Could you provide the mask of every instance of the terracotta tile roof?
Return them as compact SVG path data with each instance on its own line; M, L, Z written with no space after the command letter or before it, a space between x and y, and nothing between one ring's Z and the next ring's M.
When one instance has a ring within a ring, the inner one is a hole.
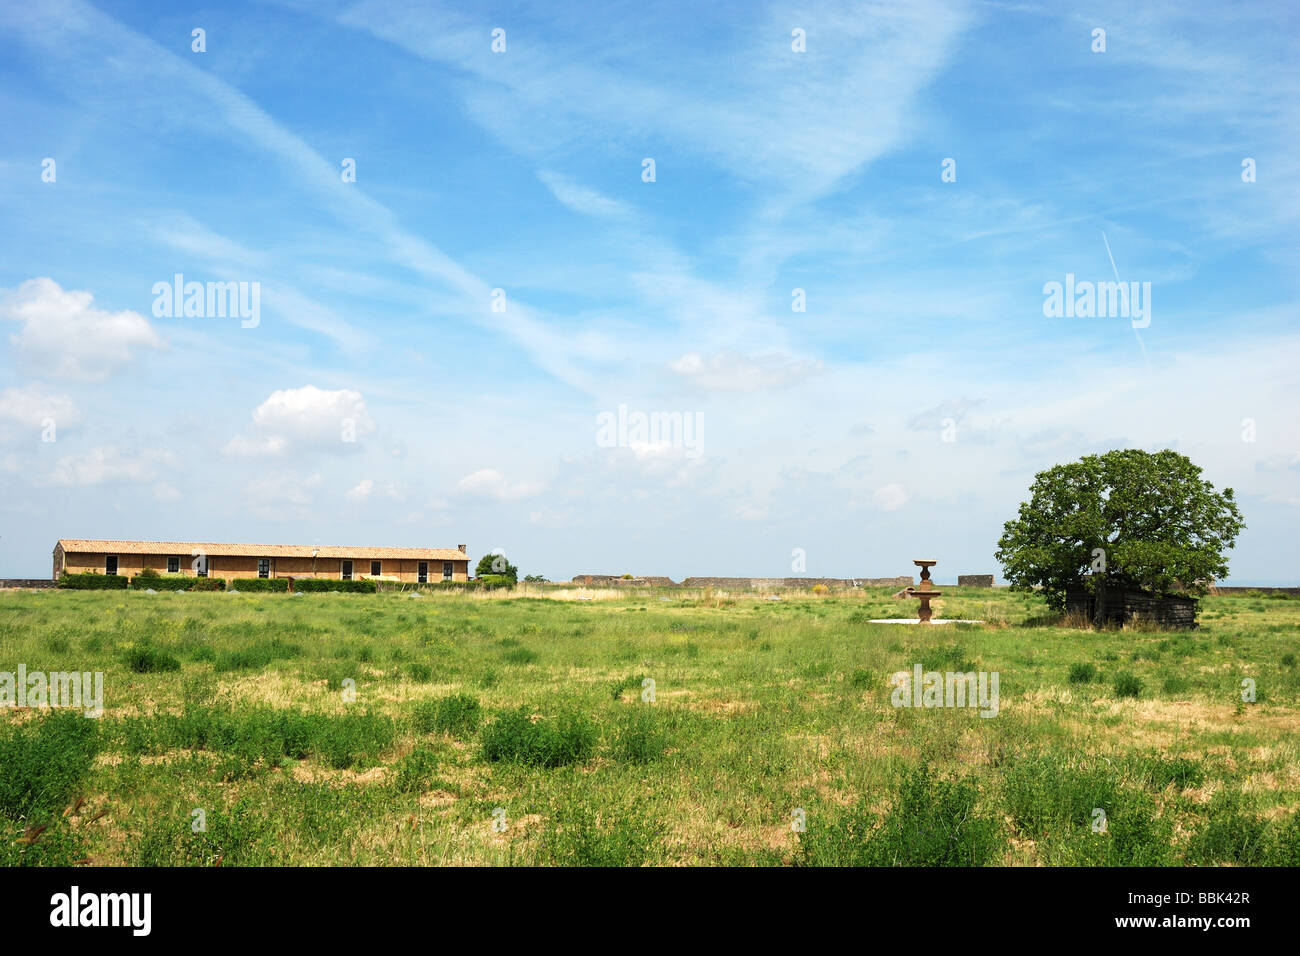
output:
M194 551L201 551L210 556L225 556L293 558L312 558L371 560L396 559L439 561L468 561L468 555L455 548L350 547L340 546L238 544L203 542L174 542L91 539L58 539L65 553L93 553L191 556Z

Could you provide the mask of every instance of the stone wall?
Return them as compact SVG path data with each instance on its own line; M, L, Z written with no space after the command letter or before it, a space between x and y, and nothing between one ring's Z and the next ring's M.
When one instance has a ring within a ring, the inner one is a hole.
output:
M992 588L994 576L991 574L976 574L974 575L959 575L957 581L957 587L963 587Z
M0 589L7 588L52 588L56 586L56 582L49 579L0 579Z
M862 578L850 579L798 577L776 578L720 577L689 577L678 583L666 577L642 577L627 579L614 575L581 574L574 576L571 583L590 586L646 586L696 588L711 587L735 590L786 588L811 588L819 584L829 588L873 587L906 587L913 585L913 578L909 576L882 578Z
M1277 587L1269 586L1261 587L1239 586L1210 586L1209 594L1219 595L1245 594L1249 592L1257 592L1263 594L1286 594L1300 597L1300 587Z
M678 583L674 580L660 576L650 575L645 578L626 578L622 575L574 575L571 584L585 584L589 587L606 588L676 588Z

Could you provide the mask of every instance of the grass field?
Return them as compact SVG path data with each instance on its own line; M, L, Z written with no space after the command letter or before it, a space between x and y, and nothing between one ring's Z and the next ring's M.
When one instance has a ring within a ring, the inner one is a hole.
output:
M0 592L0 671L103 671L105 714L97 720L64 710L0 709L0 864L173 865L640 864L1300 864L1300 601L1246 597L1205 598L1197 632L1061 627L1034 596L945 588L935 616L985 619L985 624L923 628L867 624L868 618L913 616L916 602L892 600L884 589L843 595L727 595L680 591L553 592L558 599L502 595L148 594L129 592ZM894 707L889 675L919 663L927 670L999 672L1000 712L988 719L971 709ZM1255 680L1256 701L1240 697L1244 678Z

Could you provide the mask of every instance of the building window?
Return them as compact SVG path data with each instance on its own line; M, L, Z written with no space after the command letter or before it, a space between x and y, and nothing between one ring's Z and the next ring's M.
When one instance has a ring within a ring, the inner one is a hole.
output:
M353 562L350 560L344 560L342 563L342 580L353 580Z
M172 556L167 558L167 573L178 573L180 569L180 558L176 556Z
M381 575L381 561L372 561L370 575L373 577L377 577Z
M418 583L427 583L428 579L428 562L418 562Z
M105 573L111 575L116 575L118 572L118 557L114 555L110 555L105 557Z
M453 576L453 562L443 562L443 580L451 580Z
M262 558L258 560L258 578L269 578L270 574L270 565L271 563L269 558Z

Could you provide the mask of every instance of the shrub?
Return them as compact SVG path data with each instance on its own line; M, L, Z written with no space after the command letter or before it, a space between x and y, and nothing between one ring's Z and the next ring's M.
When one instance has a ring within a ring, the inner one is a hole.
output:
M1006 846L1002 826L994 816L986 816L976 811L978 792L973 783L963 780L934 780L928 767L924 765L905 774L898 785L891 809L881 820L867 808L865 800L838 814L830 811L809 814L808 830L800 839L801 863L814 866L975 866L996 863Z
M221 652L217 657L215 663L215 671L220 672L247 669L263 668L275 660L298 658L302 653L302 648L298 645L285 642L277 637L270 641L257 644L244 648Z
M1270 828L1270 837L1265 860L1265 865L1293 867L1300 866L1300 811L1292 813L1289 820L1275 820Z
M467 581L440 580L417 586L421 589L427 588L433 590L462 592L467 591L494 590L504 586L512 586L508 583L504 585L498 584L490 584L481 579Z
M434 781L433 775L439 765L440 759L438 752L424 744L417 744L411 753L398 762L393 781L393 788L403 793L414 793L426 791Z
M231 587L243 593L254 592L288 592L288 578L242 578L233 580Z
M140 644L126 650L122 656L123 662L127 668L137 673L169 672L178 670L182 667L180 661L168 652L148 644Z
M923 651L920 657L920 662L924 671L936 671L953 670L965 672L979 669L974 663L965 659L966 651L961 645L953 644L945 646L935 647Z
M152 589L158 591L180 591L189 589L197 579L175 574L162 575L155 573L149 576L143 572L132 581L131 587L136 590Z
M376 582L372 580L336 580L320 578L304 578L294 580L294 591L305 592L376 593Z
M421 683L426 683L432 680L434 671L432 666L425 662L414 661L406 664L406 672L409 678L413 681Z
M90 770L100 746L97 720L85 718L81 712L55 711L45 716L0 730L0 815L30 825L54 815L68 803Z
M669 746L670 736L659 711L647 706L640 706L624 714L616 730L611 750L614 758L622 763L643 764L659 759Z
M86 590L127 589L128 577L121 575L113 575L93 573L65 573L60 576L57 586L61 588Z
M134 864L138 866L265 866L284 863L280 854L284 845L283 834L267 811L262 798L244 797L230 807L213 806L206 813L206 831L194 833L187 824L183 828L160 825L155 821L135 840ZM294 796L300 799L313 788L303 785Z
M234 759L225 768L225 776L242 776L258 762L273 763L282 758L303 759L313 755L335 769L349 768L364 758L376 758L395 738L395 726L391 718L367 712L338 715L310 714L291 709L256 707L235 711L227 707L194 706L180 714L162 713L147 717L128 717L121 724L125 750L132 754L161 753L176 749L201 750L225 754Z
M1158 816L1149 794L1123 787L1117 774L1110 766L1071 763L1057 753L1043 753L1010 763L1003 782L1008 809L1019 831L1039 843L1048 863L1071 865L1117 865L1140 866L1158 865L1169 862L1170 825ZM1105 812L1105 829L1099 832L1092 827L1100 818L1098 810Z
M517 647L506 651L503 655L503 659L510 664L524 665L532 663L538 659L538 655L533 651L524 647Z
M1267 848L1266 825L1259 817L1248 811L1240 794L1221 790L1211 802L1208 809L1208 818L1204 826L1195 832L1188 844L1187 855L1189 862L1204 864L1234 863L1241 865L1257 865L1262 863Z
M227 589L227 583L225 579L209 577L195 577L194 579L185 579L191 582L189 590L200 592L223 591Z
M1129 671L1121 671L1115 675L1113 682L1113 688L1116 698L1138 698L1143 688L1143 681Z
M636 805L620 813L598 812L581 800L566 800L555 807L540 842L540 851L545 860L553 865L592 867L618 867L641 866L649 859L661 837L665 825L645 809Z
M614 700L620 700L624 692L629 689L637 688L641 688L644 680L644 675L635 675L626 677L614 683L611 687L611 695Z
M161 576L156 569L145 567L136 578L138 579L155 579Z
M1097 676L1097 669L1092 663L1088 662L1072 664L1069 669L1068 679L1071 684L1082 684L1089 683L1095 680Z
M1190 680L1180 675L1171 674L1166 676L1162 683L1162 692L1168 694L1178 694L1185 693L1190 687Z
M470 737L478 730L482 717L480 703L475 697L462 694L449 696L421 702L414 708L414 722L417 733L445 733L462 738Z
M482 756L490 762L512 762L544 767L553 767L582 762L589 758L594 750L597 738L596 729L589 719L579 713L567 712L554 717L532 720L524 706L517 710L504 712L484 728L481 736Z
M1200 786L1206 775L1204 767L1197 761L1185 757L1167 758L1154 755L1139 762L1138 769L1153 790L1161 791L1172 784L1181 790Z

